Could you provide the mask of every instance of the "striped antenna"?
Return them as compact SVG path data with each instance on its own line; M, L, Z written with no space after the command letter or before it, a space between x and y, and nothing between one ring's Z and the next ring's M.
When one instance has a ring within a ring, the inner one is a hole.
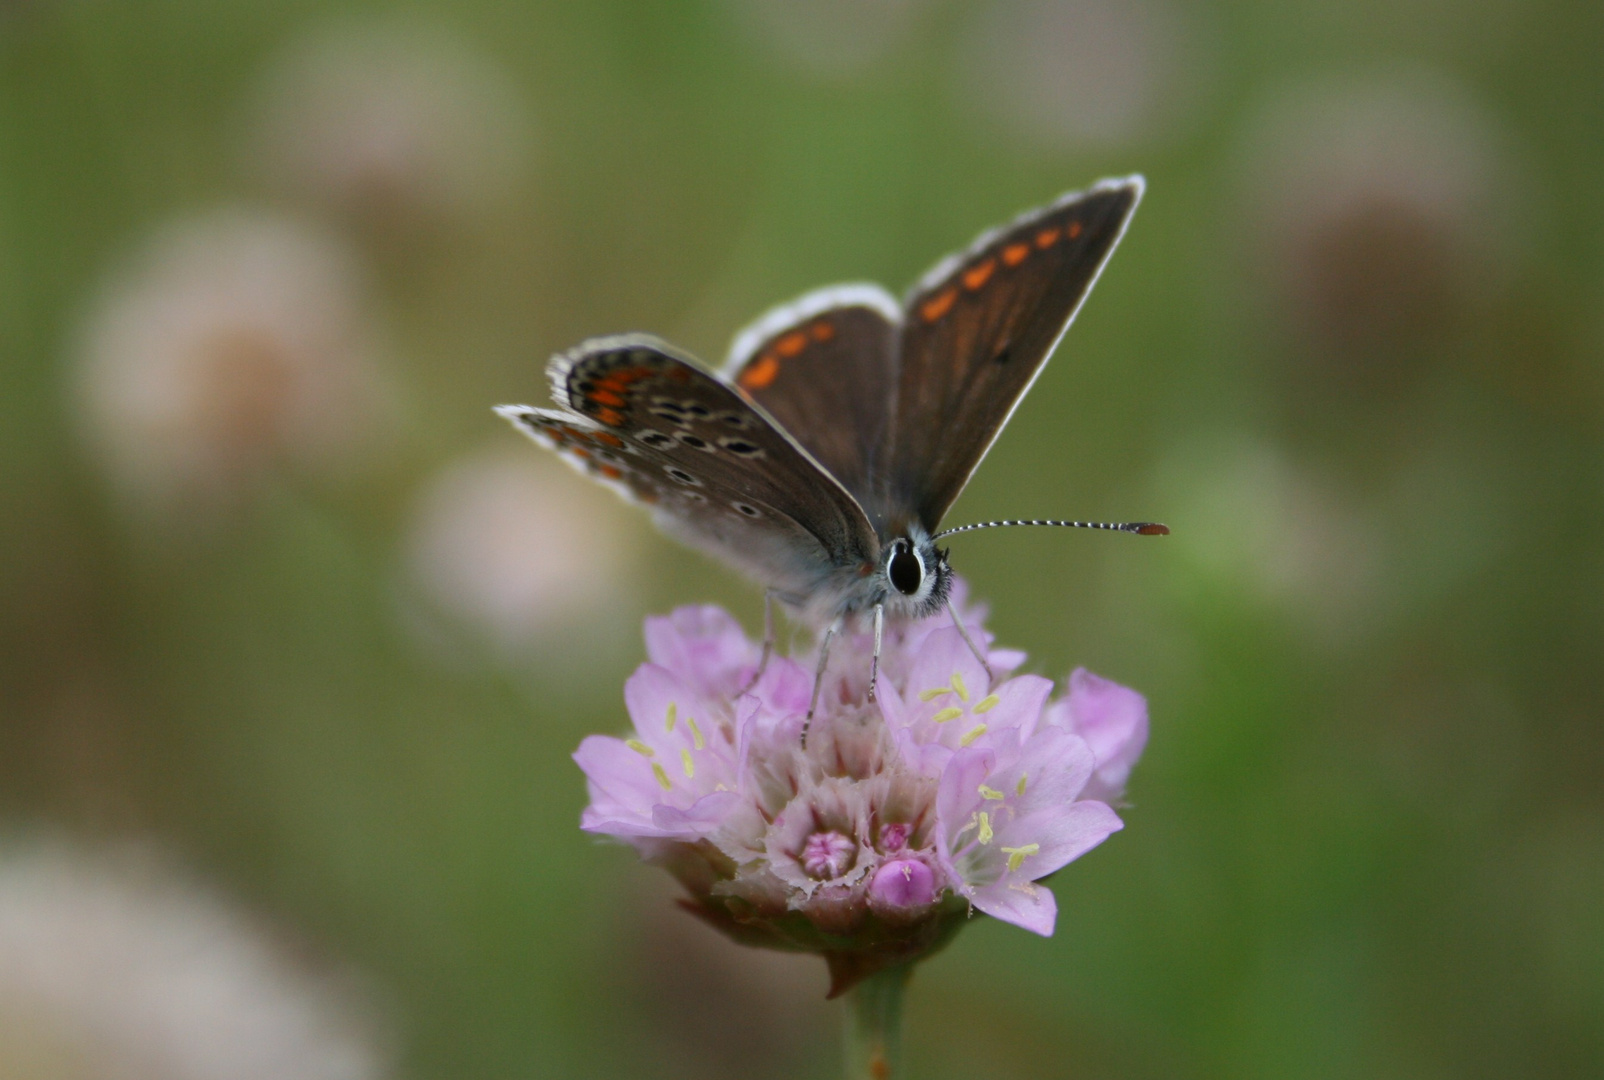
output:
M1003 520L972 524L947 529L937 533L932 539L937 540L953 534L983 529L1018 526L1051 526L1119 531L1143 536L1168 535L1171 531L1163 524L1148 522L1137 522L1117 523L1029 519L1025 520Z

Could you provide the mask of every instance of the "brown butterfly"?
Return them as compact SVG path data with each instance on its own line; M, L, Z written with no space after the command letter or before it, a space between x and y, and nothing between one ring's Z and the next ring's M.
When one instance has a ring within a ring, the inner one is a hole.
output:
M1098 183L983 235L966 251L938 263L900 304L877 284L846 285L817 290L767 314L738 335L722 372L711 374L669 344L643 334L593 339L553 359L548 368L555 408L497 407L512 424L586 473L651 508L660 528L742 570L824 632L818 667L822 678L830 639L848 620L873 619L876 669L884 618L920 618L947 607L961 631L965 630L948 598L953 573L938 540L955 532L1005 525L1044 524L1109 529L1145 535L1168 533L1158 524L1026 521L991 522L939 531L940 522L1043 367L1123 234L1144 189L1135 176Z

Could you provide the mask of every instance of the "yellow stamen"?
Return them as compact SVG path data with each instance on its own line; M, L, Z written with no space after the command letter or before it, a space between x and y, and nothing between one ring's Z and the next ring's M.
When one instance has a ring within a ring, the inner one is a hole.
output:
M1037 842L1017 847L1002 847L1002 851L1008 854L1007 868L1010 872L1017 871L1025 859L1039 852L1040 846Z
M673 731L677 720L677 704L672 702L667 706L666 721L666 729L669 733Z
M1019 796L1023 796L1026 790L1027 782L1027 775L1022 774L1016 786L1016 791Z
M660 786L666 791L671 790L672 786L671 782L666 772L661 764L653 762L652 767L653 772Z
M705 748L705 739L694 718L687 715L686 722L688 727L692 734L694 745L697 750L701 750Z
M632 738L626 741L625 745L630 749L648 758L652 757L655 753L654 749L640 740Z
M984 724L980 724L968 732L960 739L960 747L967 747L987 732L988 726Z
M928 702L939 696L952 692L950 687L942 687L927 689L920 692L918 696L921 702Z
M690 751L682 748L681 753L682 765L685 776L689 779L694 777L694 763Z
M979 812L977 816L979 828L978 841L981 845L989 844L995 835L990 822L990 815L986 812Z
M933 722L940 724L948 722L963 715L963 709L958 707L951 707L951 706L938 711L932 718Z
M1000 703L1000 698L994 694L990 694L974 706L974 713L981 714L989 711Z
M961 700L967 702L969 699L969 694L964 682L959 673L955 671L952 676L951 681L952 688L957 694Z
M986 800L999 801L1005 799L1005 795L1000 791L994 789L982 783L978 789L979 794Z

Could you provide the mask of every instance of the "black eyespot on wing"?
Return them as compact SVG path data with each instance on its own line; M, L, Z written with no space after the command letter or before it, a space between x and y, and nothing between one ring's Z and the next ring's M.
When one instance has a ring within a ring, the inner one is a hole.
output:
M681 432L677 434L678 440L684 445L691 448L704 451L712 451L713 449L705 440L689 432Z
M743 439L726 437L720 440L720 446L732 453L742 457L757 457L762 455L762 449L755 444Z
M918 557L906 542L899 542L888 563L888 575L893 586L904 595L914 595L922 584L923 570Z
M751 518L758 518L763 515L757 508L749 504L741 502L735 502L731 504L736 511L744 516Z
M664 470L667 475L677 482L689 486L701 486L701 481L691 473L677 466L669 465Z

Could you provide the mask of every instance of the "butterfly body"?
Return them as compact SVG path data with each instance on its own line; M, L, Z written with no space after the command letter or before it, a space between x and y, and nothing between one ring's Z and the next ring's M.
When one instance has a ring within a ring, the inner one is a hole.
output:
M643 334L593 339L554 359L548 367L554 408L503 405L496 410L524 432L587 474L649 508L662 530L746 572L813 625L836 627L855 621L925 617L946 606L952 571L936 541L941 520L1043 366L1118 241L1141 194L1141 179L1102 182L983 236L965 252L942 262L900 303L876 285L848 285L819 290L764 316L739 335L721 372L711 374L669 344Z

